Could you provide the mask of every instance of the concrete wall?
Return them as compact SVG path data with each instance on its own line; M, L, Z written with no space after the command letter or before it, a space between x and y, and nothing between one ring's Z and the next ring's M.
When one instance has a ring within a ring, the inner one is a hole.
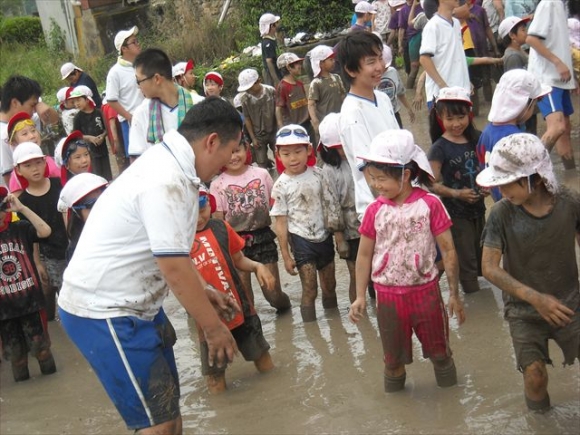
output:
M65 36L65 44L66 50L77 55L79 51L76 33L74 25L74 12L70 0L36 0L36 4L45 35L49 34L51 27L52 19L61 29Z

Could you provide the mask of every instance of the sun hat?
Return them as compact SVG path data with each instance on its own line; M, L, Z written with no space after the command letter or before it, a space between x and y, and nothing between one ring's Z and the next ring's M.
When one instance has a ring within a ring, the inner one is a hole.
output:
M323 145L328 148L332 148L342 146L342 142L339 134L340 130L339 125L340 117L340 113L328 113L320 123L319 127L320 145Z
M373 162L394 165L405 165L413 161L418 165L420 169L427 173L430 177L434 178L432 171L431 166L425 153L415 142L411 132L403 129L387 130L380 133L372 140L367 153L362 153L356 157L367 162Z
M61 190L57 206L59 212L65 212L95 190L102 188L108 185L108 181L102 177L92 173L81 173L70 179Z
M42 151L40 147L36 144L31 142L23 142L17 146L14 150L13 155L14 166L16 166L30 160L40 158L44 158L45 156Z
M533 74L528 71L521 69L515 69L504 72L496 86L492 100L491 107L488 116L488 121L493 122L506 122L511 121L518 117L526 108L530 99L536 99L548 94L552 91L551 86L542 84Z
M222 75L217 72L211 71L206 74L204 78L204 84L206 80L211 80L215 82L220 86L224 86L224 81Z
M521 23L526 23L530 21L530 18L522 18L514 16L510 16L505 18L499 25L498 30L499 35L502 39L506 37L514 27Z
M325 60L334 56L335 54L332 48L326 45L319 45L311 50L310 55L310 60L313 73L313 76L316 77L320 74L321 71L320 66L320 62Z
M548 191L553 194L558 191L558 186L548 151L542 142L537 136L526 133L516 133L503 138L496 143L489 158L488 166L477 175L476 182L483 187L491 187L505 185L516 181L524 177L528 177L536 173L540 176Z
M172 68L172 77L174 78L180 76L184 74L188 71L194 69L195 65L192 59L190 59L186 62L179 62L175 65Z
M355 9L355 13L365 13L376 14L377 12L374 6L369 3L366 1L361 1L356 4Z
M262 37L269 33L270 27L273 24L279 21L281 16L277 16L271 13L265 13L260 17L259 22L259 26L260 36Z
M391 49L388 45L384 44L383 45L382 58L387 68L392 64L392 58L393 58Z
M467 103L470 106L472 106L472 102L470 98L470 94L469 91L462 87L456 86L446 87L439 90L439 93L435 100L436 102L441 101L459 101Z
M287 67L287 66L297 62L303 61L305 59L298 57L296 54L289 52L285 53L282 53L277 59L277 65L279 69Z
M68 96L68 98L73 98L84 97L92 103L93 108L95 104L93 98L92 99L93 94L91 90L91 89L84 85L79 85L81 86L73 87Z
M15 133L15 129L18 124L23 121L28 120L34 125L35 125L30 116L27 112L18 112L11 117L8 123L7 128L7 136L10 143L13 138L13 134Z
M199 194L198 198L199 204L199 209L203 209L209 201L210 211L213 215L217 208L217 203L215 198L204 185L200 185L199 190Z
M241 71L238 77L238 81L239 85L237 89L239 93L240 92L244 92L251 88L258 80L259 78L258 72L254 69L250 68Z
M305 128L300 125L296 124L289 124L279 129L276 135L276 146L292 145L303 144L311 144L310 138Z
M114 44L116 49L119 53L120 55L121 51L121 48L125 42L130 36L138 34L139 30L137 26L134 26L130 29L126 30L122 30L117 33L114 39Z
M61 75L61 79L64 80L76 70L83 71L83 70L72 63L71 62L67 62L61 66L60 71Z

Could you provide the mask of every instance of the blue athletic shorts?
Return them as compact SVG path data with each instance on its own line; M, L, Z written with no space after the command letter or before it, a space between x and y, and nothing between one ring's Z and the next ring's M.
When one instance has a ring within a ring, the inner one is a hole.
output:
M333 262L335 254L332 236L330 235L323 242L312 242L295 234L289 233L290 237L290 244L296 265L299 269L303 264L311 263L315 264L317 270L321 270L329 264Z
M564 116L569 116L574 113L573 107L570 94L570 90L553 87L552 92L544 96L541 100L537 102L537 106L541 112L544 118L550 114L556 112L563 112Z
M129 157L128 147L129 145L129 133L130 127L129 122L125 120L125 121L120 122L120 124L122 132L124 144L125 156Z
M178 376L172 347L175 342L175 332L162 308L152 322L130 316L107 319L91 319L75 316L59 308L61 322L66 332L92 367L129 429L136 430L153 426L176 419L180 415L179 404L180 393Z

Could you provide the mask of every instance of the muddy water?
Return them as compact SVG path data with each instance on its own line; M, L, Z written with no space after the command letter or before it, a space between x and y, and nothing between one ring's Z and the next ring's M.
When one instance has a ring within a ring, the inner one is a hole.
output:
M308 433L365 434L576 434L580 432L580 365L563 368L561 352L556 346L549 347L556 367L549 367L549 389L554 408L543 415L527 412L523 400L522 377L516 370L507 324L502 320L501 292L482 280L482 291L464 297L468 321L460 327L451 320L451 343L458 371L459 385L443 390L436 386L431 363L422 359L419 344L415 342L415 362L407 368L407 384L404 392L388 395L383 392L381 349L374 306L368 309L369 316L355 326L347 320L348 294L348 272L343 262L337 262L339 309L325 312L318 301L318 322L304 325L299 314L300 283L298 278L288 276L281 265L283 285L293 304L292 312L277 316L260 294L256 294L256 304L276 367L274 371L264 375L257 374L253 365L238 358L227 371L229 391L221 396L210 396L201 377L195 330L180 305L170 296L164 307L176 328L179 339L175 347L181 384L184 433L251 434L287 434ZM9 363L0 363L0 434L129 434L91 370L64 334L58 322L51 322L50 329L58 372L50 376L40 376L36 361L30 361L32 380L18 384L13 383ZM571 187L580 190L579 171L564 173L558 158L554 157L555 166L561 180ZM411 127L421 145L428 144L425 125L416 124ZM577 163L580 159L578 151L579 123L577 114L573 121ZM478 118L478 126L484 126L484 118Z

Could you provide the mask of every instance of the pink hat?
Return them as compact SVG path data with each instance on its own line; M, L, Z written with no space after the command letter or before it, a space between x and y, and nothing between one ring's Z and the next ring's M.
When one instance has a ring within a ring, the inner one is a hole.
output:
M467 103L470 106L472 106L472 102L470 98L470 92L466 89L462 87L457 86L453 86L440 89L438 95L435 100L436 102L443 101L459 101Z

